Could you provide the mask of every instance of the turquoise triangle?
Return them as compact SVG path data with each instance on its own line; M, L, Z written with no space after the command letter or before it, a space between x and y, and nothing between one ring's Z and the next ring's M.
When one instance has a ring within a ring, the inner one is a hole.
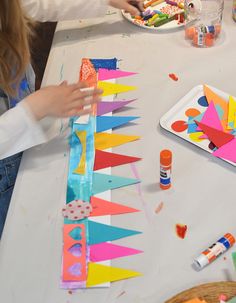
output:
M127 178L111 175L102 174L98 173L93 173L93 183L92 192L91 196L105 191L114 189L126 186L135 184L140 182L140 180Z
M111 241L130 236L138 234L142 233L141 232L133 230L125 229L113 226L103 224L94 222L89 220L88 224L89 234L89 245L96 244L104 242Z
M136 116L97 116L96 119L96 132L100 132L115 128L115 127L119 127L129 122L138 118L140 118Z

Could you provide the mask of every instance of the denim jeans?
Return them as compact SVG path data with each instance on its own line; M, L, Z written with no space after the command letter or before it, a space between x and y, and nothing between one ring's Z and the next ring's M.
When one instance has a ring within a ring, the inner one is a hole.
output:
M0 237L1 237L5 222L13 190L18 171L20 165L22 154L23 153L19 153L13 156L0 160Z

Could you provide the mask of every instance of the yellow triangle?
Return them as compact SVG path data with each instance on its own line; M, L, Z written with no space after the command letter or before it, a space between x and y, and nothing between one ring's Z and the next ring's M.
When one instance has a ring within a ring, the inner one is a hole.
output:
M81 143L82 147L82 153L80 159L80 160L78 167L72 172L74 173L81 174L85 174L86 160L86 131L75 131L75 132Z
M209 105L211 101L215 104L213 105L219 105L222 109L224 113L221 121L223 128L226 132L227 128L228 116L228 102L219 96L211 90L208 86L204 85L204 93L208 102Z
M89 287L108 282L111 282L130 278L138 276L141 276L141 273L125 269L112 267L90 262L89 264L88 262L88 275L87 279L86 286Z
M228 129L233 129L235 126L236 128L235 124L236 108L236 101L231 95L229 98L228 116Z
M103 133L96 133L94 134L95 144L95 148L98 149L103 150L109 148L111 148L117 146L133 141L137 140L141 137L137 136L133 136L117 134Z
M98 88L103 89L103 93L102 96L106 96L121 93L126 92L128 91L137 89L137 87L133 86L129 86L121 84L116 84L108 82L100 81L98 81Z

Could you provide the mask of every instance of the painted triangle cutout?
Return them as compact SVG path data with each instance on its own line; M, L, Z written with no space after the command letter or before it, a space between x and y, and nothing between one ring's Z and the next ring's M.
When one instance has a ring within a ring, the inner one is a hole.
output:
M137 254L144 252L143 251L130 248L123 246L118 245L104 242L104 243L95 244L90 246L89 249L90 253L90 257L89 257L91 262L100 262L102 261L115 259L117 258L129 256Z
M138 118L140 118L136 116L97 116L96 121L96 131L97 133L101 132L118 127L120 127L125 124Z
M210 102L210 103L203 116L201 120L201 124L202 123L209 126L222 131L223 129L221 122L219 118L219 116L216 110L215 106L213 102ZM197 129L198 131L202 129L199 126Z
M114 79L118 78L125 77L137 74L138 73L123 71L118 69L114 70L105 69L103 68L99 68L98 73L98 80L100 81Z
M138 99L132 99L134 100L114 101L100 101L97 105L97 116L100 116L108 113L120 109L129 104L132 102L136 101Z
M94 134L95 144L95 148L98 149L102 150L114 147L130 142L137 140L141 137L137 136L133 136L117 134L103 133L96 133Z
M92 196L90 201L92 208L92 212L90 213L90 217L95 216L114 215L116 215L128 213L138 212L139 210L127 206L112 202L96 197Z
M134 162L141 160L141 158L129 156L113 153L108 152L100 150L97 149L95 152L95 158L94 167L94 171L105 168L117 166Z
M125 237L132 236L138 234L142 233L141 232L133 230L126 229L113 226L95 222L90 220L88 220L89 235L88 244L90 245L111 241L117 240Z
M90 262L89 264L88 262L88 275L87 279L86 286L89 287L101 284L108 282L112 282L116 281L130 278L139 276L142 274L141 273L129 270L107 266L95 263Z
M235 138L215 151L213 153L214 156L228 160L232 162L236 162L236 140Z
M93 173L93 177L92 194L93 195L109 190L110 190L126 186L132 185L140 182L140 180L136 179L127 178L111 175L97 173Z
M132 90L136 90L138 88L134 86L130 86L121 84L116 84L108 82L98 81L98 88L102 89L103 91L102 97L106 96L121 93L127 92Z
M234 136L232 134L226 133L217 129L215 129L209 126L197 121L195 121L197 124L207 136L210 141L218 148L226 144L232 140L234 139Z

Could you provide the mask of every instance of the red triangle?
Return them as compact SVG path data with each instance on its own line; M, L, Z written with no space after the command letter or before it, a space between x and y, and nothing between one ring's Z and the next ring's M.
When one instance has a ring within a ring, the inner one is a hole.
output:
M218 148L226 144L235 138L232 134L226 133L202 123L195 120L195 122L207 136L210 141Z
M135 162L141 160L141 158L134 157L117 154L103 151L101 150L97 150L96 148L95 156L94 171L104 168L117 166L120 165Z
M90 216L96 216L111 215L115 215L127 213L138 212L139 210L132 208L119 204L105 200L92 196L90 202L92 206L92 214L91 212Z

